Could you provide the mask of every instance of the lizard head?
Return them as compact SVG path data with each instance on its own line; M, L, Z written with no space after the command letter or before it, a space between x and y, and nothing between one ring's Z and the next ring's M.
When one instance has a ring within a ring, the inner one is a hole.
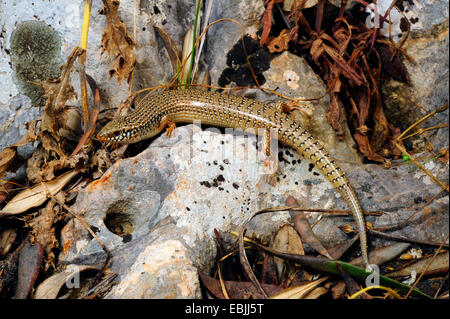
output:
M162 130L159 126L159 117L156 117L151 120L145 119L145 117L141 118L140 114L133 113L125 117L119 117L109 122L98 132L97 137L98 140L107 142L126 143L135 143L152 137L159 133Z
M134 143L142 140L139 138L138 129L129 124L124 118L118 118L109 122L98 132L97 137L100 141L110 142L125 143Z

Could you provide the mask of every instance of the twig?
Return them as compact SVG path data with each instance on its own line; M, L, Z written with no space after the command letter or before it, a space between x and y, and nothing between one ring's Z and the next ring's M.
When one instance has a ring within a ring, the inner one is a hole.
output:
M225 298L226 299L230 299L229 295L228 294L226 289L224 280L223 279L220 266L220 262L218 263L218 267L217 269L222 292Z
M449 107L449 103L447 100L447 102L443 104L434 111L432 115L434 119L436 119L440 124L445 125L448 127L448 123L445 123L440 120L436 115L436 113L439 113L444 111ZM408 97L408 100L415 105L425 112L427 112L427 110L422 106L418 103L413 100L412 98Z
M401 140L406 133L424 121L430 117L435 115L435 114L440 112L447 107L448 107L448 102L443 105L437 108L431 112L427 114L423 117L411 125L397 137L397 140ZM411 99L409 100L414 103L416 103ZM446 124L441 122L441 124ZM448 123L447 126L448 128Z
M239 247L240 261L243 268L247 276L254 285L265 298L269 298L267 294L259 282L251 268L247 257L245 252L244 243L244 236L246 229L248 223L257 215L271 210L263 209L252 214L248 219L242 226L240 230L238 239Z
M411 238L398 235L395 235L389 234L372 229L368 229L367 231L371 234L390 239L395 240L403 241L412 243L425 245L434 246L439 246L442 244L433 242L417 240ZM449 246L448 244L444 244L444 247L448 248Z
M403 139L400 140L404 140L408 138L413 137L413 136L422 134L426 131L433 130L435 129L448 127L448 125L446 124L440 124L431 127L425 128L420 128L416 131L415 132L401 138Z
M70 156L70 157L74 156L79 152L81 148L87 141L90 136L94 133L100 109L100 93L96 84L95 80L87 74L85 74L87 78L90 87L94 96L94 107L92 111L92 115L89 122L86 127L85 132L80 139L76 147Z
M444 286L445 282L448 281L449 277L449 274L448 271L445 277L440 286L436 292L434 296L434 299L438 298L438 296L441 290Z

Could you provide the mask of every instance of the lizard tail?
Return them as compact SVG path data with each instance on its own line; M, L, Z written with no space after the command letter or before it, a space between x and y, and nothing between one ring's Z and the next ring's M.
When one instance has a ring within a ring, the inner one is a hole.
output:
M293 147L306 159L310 160L313 165L324 175L339 192L348 205L356 221L360 238L361 250L362 255L365 266L370 268L369 258L367 252L367 237L364 216L361 207L357 198L345 175L318 140L313 137L305 130L298 126L295 130L299 131L298 135L294 134L286 134L288 140L285 142Z

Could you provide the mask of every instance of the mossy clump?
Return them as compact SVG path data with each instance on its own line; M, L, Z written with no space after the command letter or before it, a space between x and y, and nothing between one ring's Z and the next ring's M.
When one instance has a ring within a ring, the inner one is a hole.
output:
M62 61L60 56L61 50L61 39L58 33L52 27L41 21L24 21L13 32L11 38L11 60L16 76L16 83L23 94L27 95L31 99L33 107L43 105L43 96L44 91L41 86L32 83L47 79L54 79L60 77L60 66Z

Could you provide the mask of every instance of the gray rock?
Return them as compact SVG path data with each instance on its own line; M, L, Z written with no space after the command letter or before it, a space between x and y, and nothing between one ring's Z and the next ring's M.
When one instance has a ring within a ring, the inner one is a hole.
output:
M207 48L204 52L209 69L212 84L216 85L219 78L223 71L227 66L226 62L227 58L227 54L230 50L241 38L241 30L237 24L227 21L216 24L209 29L207 35ZM256 39L256 33L260 27L260 20L264 11L264 2L260 0L232 0L230 1L215 1L212 9L210 21L211 22L224 18L228 18L236 20L241 24L243 34Z
M415 0L414 5L410 6L410 10L415 10L418 17L416 22L411 24L412 28L410 36L403 47L408 55L412 57L413 61L404 60L410 80L409 84L401 83L392 79L388 80L381 86L385 104L386 115L391 122L402 129L405 129L419 119L448 101L449 79L448 49L449 45L448 27L449 23L448 10L448 1L436 1L432 3ZM436 150L443 147L448 147L448 129L440 129L428 132L422 136L432 142ZM440 121L447 123L449 114L448 110L436 115ZM424 127L438 125L439 121L429 119ZM415 103L420 104L424 109L419 108Z
M203 131L193 125L176 128L171 139L164 135L155 139L148 149L135 157L119 161L105 173L101 179L92 183L80 193L72 210L83 214L85 219L95 227L96 233L112 253L111 269L120 275L119 285L108 295L112 298L137 298L170 296L174 298L195 298L199 296L198 284L195 278L196 269L208 272L215 261L216 247L213 229L226 233L239 230L240 225L255 211L267 207L284 205L288 194L298 198L301 206L307 208L344 209L346 205L332 187L329 182L291 149L280 148L280 170L279 179L274 186L266 183L261 164L252 154L256 154L256 139L210 131ZM420 171L409 173L406 165L390 170L386 170L376 165L360 165L339 163L353 185L363 207L367 210L382 210L387 212L381 217L368 217L374 226L398 223L441 189ZM442 240L448 230L448 197L442 197L434 202L434 206L430 206L430 213L397 232L417 239ZM60 260L67 263L101 263L105 258L99 243L68 228L63 230L63 240L60 246L68 248ZM323 218L315 227L314 231L327 248L333 246L348 238L336 226L353 221L351 217ZM288 212L260 215L250 223L248 234L257 233L269 238L281 224L289 221ZM120 212L110 207L122 208L120 213L127 215L133 230L127 241L108 230L104 222L110 212ZM447 170L445 165L431 163L426 167L445 182ZM372 245L386 245L386 240L372 240ZM177 260L178 265L171 264L168 260ZM183 272L183 276L174 276L177 271Z

